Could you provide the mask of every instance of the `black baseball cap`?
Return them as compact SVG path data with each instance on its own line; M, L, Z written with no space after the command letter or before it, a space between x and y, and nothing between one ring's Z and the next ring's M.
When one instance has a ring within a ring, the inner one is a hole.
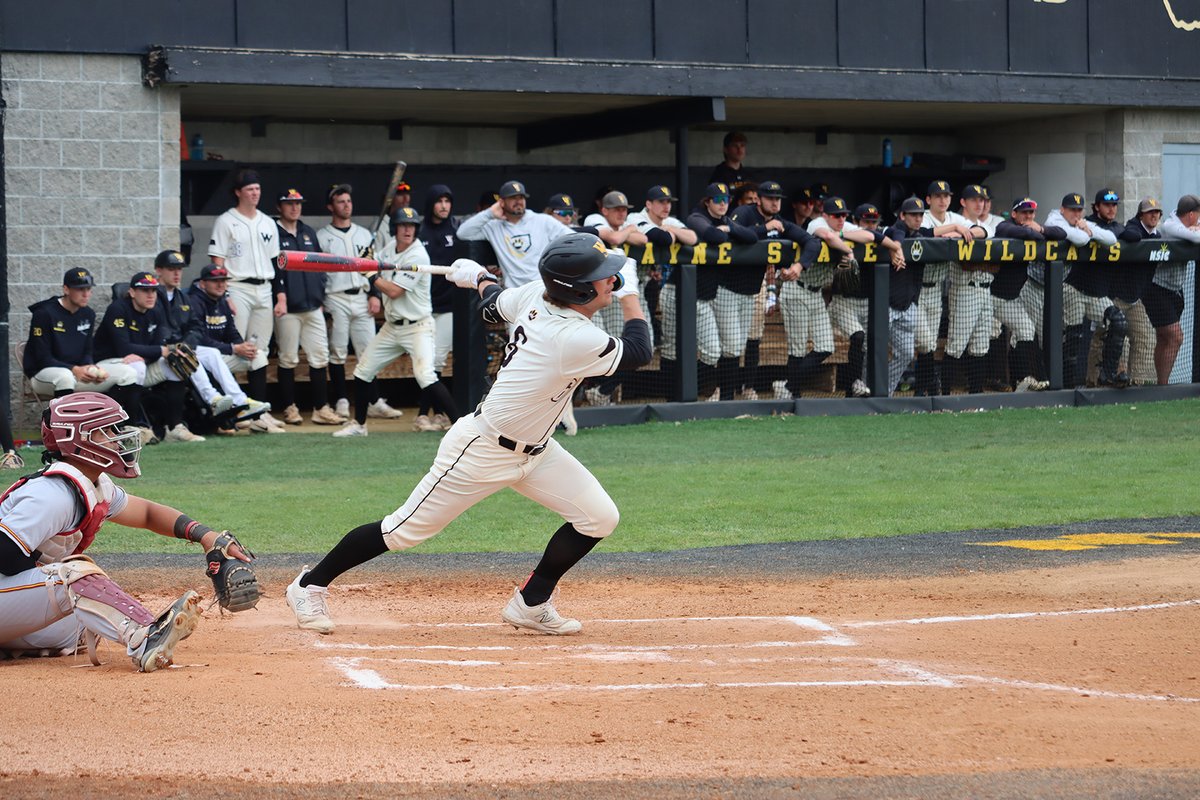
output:
M1082 210L1084 208L1083 195L1076 193L1069 193L1063 197L1061 204L1061 208L1076 209Z
M1013 202L1012 211L1036 211L1038 207L1037 202L1031 198L1027 197L1020 197Z
M563 193L557 193L550 196L548 201L546 207L554 211L569 211L573 212L577 209L570 195Z
M327 204L331 203L335 196L342 194L353 194L353 187L347 183L339 183L331 186L327 194Z
M724 202L730 201L731 191L730 186L723 182L715 182L710 184L706 187L703 195L705 199L716 200L722 197Z
M791 203L813 203L817 202L817 197L811 188L805 187L797 190L791 195Z
M173 250L164 250L157 255L154 261L154 268L182 268L186 266L186 261L180 252Z
M1120 203L1120 196L1116 191L1109 188L1103 188L1097 192L1094 199L1094 203L1098 204L1105 203Z
M853 215L855 219L864 220L878 220L882 217L879 209L874 205L869 203L865 203L858 206L854 211Z
M228 272L224 266L211 263L202 268L200 275L200 280L228 280Z
M822 200L831 195L831 190L828 184L821 182L816 182L810 188L810 190L817 200Z
M978 184L970 184L963 189L961 195L961 199L987 199L988 195L983 186Z
M290 188L283 191L281 191L277 198L277 202L293 201L298 202L304 202L304 197L296 188Z
M914 213L923 214L927 209L924 201L916 197L910 197L902 202L900 209L900 213Z
M665 200L676 201L678 200L667 186L663 185L654 185L648 191L646 197L646 201L659 200Z
M629 203L625 194L619 191L614 190L606 193L603 197L601 202L602 208L608 209L617 208L631 208Z
M139 271L133 275L129 283L130 288L141 289L156 289L160 284L157 278L151 273L143 271Z
M758 194L760 198L772 197L773 198L782 198L786 196L782 186L778 181L770 180L765 180L760 183L758 189Z
M849 215L849 210L845 202L841 197L831 196L824 200L822 211L826 214L835 215Z
M954 194L948 182L941 180L936 180L931 183L927 189L926 194L927 196L931 196L939 194Z
M64 274L63 281L63 285L69 288L82 288L93 287L95 283L93 276L87 269L80 267L67 270Z
M500 188L498 193L499 199L506 199L512 197L519 196L530 197L524 185L521 181L512 180L504 183Z

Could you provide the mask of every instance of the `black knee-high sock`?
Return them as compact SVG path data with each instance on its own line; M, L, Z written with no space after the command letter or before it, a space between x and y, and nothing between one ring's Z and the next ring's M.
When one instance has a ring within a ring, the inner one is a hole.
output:
M419 401L418 412L418 416L424 415L428 415L431 411L435 413L439 410L434 402L432 397L427 391L422 390ZM441 373L435 373L439 382L441 379Z
M315 368L310 366L309 372L310 380L310 386L314 410L322 408L328 405L328 385L326 367Z
M341 540L321 561L300 580L300 586L316 585L322 587L327 586L337 577L350 569L385 553L388 549L383 539L380 520L362 525L348 532Z
M354 413L355 419L360 425L365 424L367 419L369 406L374 400L374 392L373 381L369 383L356 377L354 380Z
M54 391L54 397L57 398L71 394L75 391L71 389L60 389Z
M844 381L845 385L843 388L848 391L855 380L863 379L866 346L865 341L866 333L861 331L853 334L850 338L847 359L847 374Z
M733 400L740 382L738 372L738 357L720 357L716 368L720 392L720 399L726 401Z
M712 393L718 382L718 375L716 367L706 364L701 361L697 361L697 393L699 399L707 399Z
M758 390L760 351L761 339L747 339L746 346L743 358L743 387Z
M347 390L345 376L345 364L328 364L328 372L330 388L330 394L335 401L347 398Z
M265 366L260 369L249 371L247 376L248 386L247 394L252 398L265 402L267 399L267 370Z
M162 384L165 397L164 412L166 429L172 429L182 422L185 398L188 386L182 382L168 381Z
M289 368L279 367L277 370L277 377L281 398L281 404L284 409L295 404L295 372L294 368ZM260 399L257 396L253 399Z
M599 543L600 539L581 534L570 523L566 523L557 530L548 543L541 560L520 591L525 604L532 606L544 603L548 600L561 577Z
M968 354L966 357L966 368L969 393L974 394L983 392L984 377L986 372L986 355L972 355Z
M452 422L456 421L461 415L453 398L446 386L438 381L422 389L421 400L422 406L427 409L431 408L446 414Z
M936 393L935 380L935 361L933 353L918 353L916 357L915 376L915 396L931 396Z

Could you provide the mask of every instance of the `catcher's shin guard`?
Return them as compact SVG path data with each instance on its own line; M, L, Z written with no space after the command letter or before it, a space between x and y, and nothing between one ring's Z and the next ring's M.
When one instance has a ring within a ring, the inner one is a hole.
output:
M1086 333L1089 327L1084 324L1080 325L1067 326L1064 330L1063 353L1063 382L1064 388L1073 388L1081 382L1077 370L1078 357L1081 348L1086 346Z
M1107 328L1104 340L1099 382L1103 384L1115 384L1122 385L1128 382L1128 377L1119 371L1119 364L1125 340L1128 333L1128 321L1123 312L1115 306L1110 306L1105 312L1105 320Z
M95 649L98 637L125 644L130 655L134 654L145 638L138 633L155 621L154 615L127 593L87 556L76 555L50 567L66 588L72 610L85 629L85 641L93 665L100 665Z

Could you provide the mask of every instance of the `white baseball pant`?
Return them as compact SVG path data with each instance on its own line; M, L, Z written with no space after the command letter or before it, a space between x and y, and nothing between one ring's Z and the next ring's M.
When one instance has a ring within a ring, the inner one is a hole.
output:
M293 369L299 364L299 351L302 347L309 365L313 368L324 368L329 362L329 346L327 330L323 312L319 308L303 312L289 313L275 319L275 332L278 355L278 367Z
M434 370L439 373L443 372L449 355L453 348L453 312L443 312L433 314L434 326Z
M908 365L913 361L915 350L916 331L919 315L918 305L914 303L901 312L889 306L889 335L890 353L888 363L888 396L893 395Z
M1018 298L1009 300L994 297L994 315L997 320L1009 329L1011 334L1010 345L1015 348L1018 342L1035 340L1035 327L1024 304Z
M716 366L720 357L721 347L712 301L696 300L697 359L707 365ZM663 336L661 354L664 359L677 360L677 321L676 306L677 290L675 285L667 283L662 286L659 304L662 314Z
M945 353L953 357L961 357L965 351L974 356L986 355L989 349L993 318L993 305L990 290L991 279L989 275L986 280L972 278L970 282L959 285L952 284L949 290L948 300L949 325Z
M354 378L370 383L389 364L407 352L411 357L413 374L422 389L438 381L433 365L434 343L434 323L431 315L420 320L399 322L387 321L357 360Z
M1085 317L1095 323L1100 325L1104 324L1106 310L1113 305L1113 301L1107 296L1096 297L1080 291L1070 284L1063 284L1063 295L1064 323L1068 326L1077 326L1082 324Z
M1028 316L1034 324L1035 333L1038 341L1042 341L1044 305L1045 286L1030 279L1023 285L1018 297L1025 308Z
M915 345L917 353L931 353L936 351L943 307L942 285L949 273L949 264L943 262L929 265L924 270L922 287L918 300L918 313L915 332Z
M373 318L368 311L367 295L361 292L352 296L342 292L335 292L326 295L324 308L332 317L332 328L329 334L329 362L336 365L345 364L348 357L348 346L352 340L357 358L361 358L375 335L375 326Z
M107 379L98 383L78 382L70 369L59 367L48 367L39 371L29 379L33 392L40 397L50 397L59 391L84 391L105 392L117 385L129 385L137 382L136 372L118 359L108 360L108 366L102 368L107 372Z
M271 287L268 283L258 285L234 281L229 281L227 295L234 314L234 325L244 340L254 342L258 348L258 354L250 363L250 370L256 370L266 366L268 362L268 350L274 326L274 303L272 298Z
M779 302L787 339L789 357L803 358L809 351L808 344L811 339L813 351L831 353L834 349L833 330L820 287L810 287L797 281L784 281L779 293Z
M755 296L740 294L722 286L718 286L715 299L712 301L719 342L720 356L727 358L739 358L745 353L747 340L750 336L755 302Z

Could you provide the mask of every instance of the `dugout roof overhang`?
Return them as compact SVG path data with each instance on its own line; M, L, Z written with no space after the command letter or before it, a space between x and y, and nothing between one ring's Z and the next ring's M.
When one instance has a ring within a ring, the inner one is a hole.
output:
M599 61L582 59L397 55L186 47L154 47L145 57L147 85L169 84L181 87L181 112L185 120L309 121L516 128L530 147L681 125L855 131L933 131L1124 107L1196 108L1200 80L1036 74L943 72L928 70L828 69L763 65Z

